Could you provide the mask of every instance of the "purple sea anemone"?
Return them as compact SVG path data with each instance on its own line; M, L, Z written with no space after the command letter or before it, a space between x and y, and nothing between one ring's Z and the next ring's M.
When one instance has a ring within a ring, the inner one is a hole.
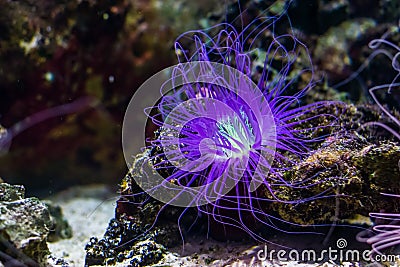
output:
M161 85L161 97L156 105L145 109L153 124L150 128L155 129L155 134L147 136L148 150L144 156L153 168L142 171L144 175L135 181L145 192L166 204L188 208L197 207L199 216L207 216L211 226L234 227L243 230L255 239L266 240L257 232L261 225L277 228L276 224L286 222L270 213L267 206L274 202L294 204L336 195L329 189L316 195L284 197L284 188L307 188L326 181L307 179L292 180L285 178L284 172L292 167L302 158L311 152L311 147L328 136L330 123L318 126L312 122L324 117L333 124L335 117L318 110L327 106L330 102L303 103L302 98L314 85L314 72L307 47L291 33L279 35L274 32L275 24L284 18L286 10L278 17L258 17L248 25L238 28L228 23L223 23L207 29L187 32L177 38L175 48L179 64L155 75L139 88L129 106L124 120L123 146L128 165L133 151L128 146L132 144L133 133L137 125L134 121L141 105L165 74L169 76ZM154 176L154 169L159 174Z

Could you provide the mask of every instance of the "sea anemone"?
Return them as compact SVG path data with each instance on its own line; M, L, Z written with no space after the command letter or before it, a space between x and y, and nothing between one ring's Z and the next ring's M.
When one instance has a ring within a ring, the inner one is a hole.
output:
M245 231L255 239L266 240L257 232L261 225L277 228L276 223L286 222L270 213L267 206L274 202L296 204L320 198L336 196L329 188L313 195L294 197L284 195L285 187L295 188L309 188L326 181L311 179L285 179L285 173L329 135L336 116L322 112L330 102L303 103L303 98L315 85L314 72L307 47L292 33L279 35L274 32L276 23L285 18L286 8L279 16L258 17L248 25L237 28L233 24L223 23L207 29L187 32L177 38L175 48L179 64L153 76L135 94L129 105L124 119L123 136L124 153L129 166L133 150L129 147L137 126L135 122L140 106L158 83L153 82L166 74L170 77L162 83L158 103L144 110L151 120L147 124L147 149L144 155L146 166L151 165L153 169L143 169L141 178L134 180L147 194L169 206L173 205L186 208L197 207L199 216L208 216L211 226L217 224L225 227L235 227ZM184 211L179 219L183 219ZM320 125L315 121L324 122Z

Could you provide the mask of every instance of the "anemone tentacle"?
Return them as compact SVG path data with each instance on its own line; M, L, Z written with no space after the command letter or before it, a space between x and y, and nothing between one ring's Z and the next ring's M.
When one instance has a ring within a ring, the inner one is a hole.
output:
M163 96L158 105L147 110L154 124L159 127L156 137L150 141L150 148L159 148L156 152L149 155L155 169L164 175L165 180L161 186L167 186L172 183L188 188L199 186L206 186L201 195L193 198L194 203L201 198L208 198L207 192L211 191L217 195L217 199L209 199L208 204L198 207L199 212L218 222L242 229L257 239L262 239L246 221L249 214L258 223L275 228L274 221L295 225L269 214L266 207L267 203L278 202L295 204L329 196L330 188L313 196L291 200L279 198L280 187L307 188L318 185L324 181L314 182L310 179L291 181L285 179L282 173L304 156L310 153L310 145L322 141L326 136L311 137L310 133L333 125L315 126L310 122L323 116L335 119L334 114L318 114L317 110L326 106L330 102L321 102L305 105L301 105L301 98L307 94L315 84L311 60L306 46L292 34L276 35L272 32L270 43L265 46L266 56L262 61L264 66L256 81L253 54L258 48L255 41L262 33L270 30L283 15L279 16L267 18L261 16L240 31L230 24L223 23L205 30L187 32L178 37L175 43L175 50L180 63L201 63L199 72L185 68L179 64L171 74L171 83L176 86L165 94L165 88L159 89ZM235 76L234 72L223 77L212 63L217 63L238 70L247 79ZM304 67L295 77L290 77L296 60L305 53L309 66ZM292 93L297 78L306 72L310 77L308 83L298 91ZM231 180L235 182L235 187L227 194L223 192L224 184ZM209 78L207 82L189 82L194 74ZM193 42L193 49L188 48L182 43L189 37ZM272 64L277 61L282 63L273 71ZM155 115L150 115L155 108L159 112ZM245 80L253 80L255 87ZM215 37L210 33L217 31Z

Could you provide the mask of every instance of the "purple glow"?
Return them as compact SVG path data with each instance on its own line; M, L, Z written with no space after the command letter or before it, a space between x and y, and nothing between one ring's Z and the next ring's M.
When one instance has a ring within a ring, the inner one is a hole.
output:
M236 79L227 79L216 85L211 82L183 83L167 93L161 87L163 97L155 108L160 112L150 117L159 128L158 133L151 144L150 160L158 171L163 174L166 181L186 188L207 185L221 177L223 181L230 179L235 181L235 187L228 194L220 195L215 202L210 200L208 204L198 207L201 214L205 214L214 220L223 224L240 228L256 239L263 239L247 221L250 214L254 222L271 227L276 228L272 221L284 221L269 214L266 210L267 205L276 201L292 204L313 200L327 195L321 195L289 200L277 197L281 187L305 188L313 186L310 181L288 181L281 174L298 160L311 152L309 145L320 141L326 137L310 138L306 133L328 126L312 126L308 122L318 117L331 115L323 114L303 116L325 106L330 102L319 102L308 105L299 105L300 100L313 86L313 71L310 57L306 46L290 34L279 36L273 35L265 47L266 51L262 69L255 83L258 87L254 90L248 84ZM247 34L252 34L255 38L272 27L278 18L259 18L239 32L231 24L223 24L213 27L207 31L220 29L214 38L205 31L193 31L185 33L178 38L175 44L175 49L180 62L214 62L235 68L251 80L255 72L252 55L256 49L254 41L250 41ZM287 93L301 74L308 74L310 78L307 84L301 89L292 94ZM187 70L182 70L177 67L172 74L172 84L180 84L180 80L191 80ZM307 59L309 64L293 77L288 78L299 56ZM180 41L191 37L196 48L193 52L183 46ZM217 194L224 186L223 182L214 187L206 190L214 190ZM282 63L276 70L272 70L272 63L278 59ZM210 70L205 69L200 73L204 75L215 73L211 66ZM208 197L204 191L198 198ZM220 76L209 75L217 80ZM259 23L255 30L251 28Z

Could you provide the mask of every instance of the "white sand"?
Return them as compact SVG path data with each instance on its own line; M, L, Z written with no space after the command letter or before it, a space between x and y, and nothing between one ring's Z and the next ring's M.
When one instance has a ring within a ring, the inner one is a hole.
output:
M115 202L116 198L103 186L88 186L86 187L79 187L73 188L59 194L55 197L51 199L54 203L61 206L64 214L72 228L74 236L70 239L66 239L53 243L48 243L49 248L55 258L63 258L68 262L70 266L84 266L85 254L84 247L92 236L102 237L108 225L109 220L114 217Z

